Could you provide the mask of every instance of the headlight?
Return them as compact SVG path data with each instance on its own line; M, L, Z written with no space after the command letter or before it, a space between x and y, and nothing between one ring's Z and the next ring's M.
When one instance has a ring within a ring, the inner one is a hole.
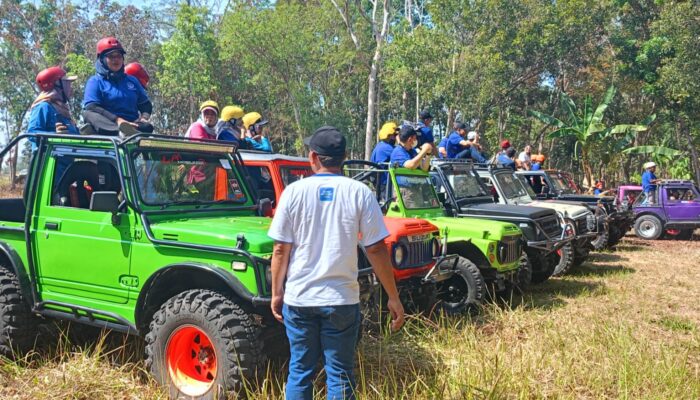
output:
M405 259L406 251L403 245L398 244L394 247L393 258L394 264L396 267L400 267Z
M565 237L572 237L576 236L576 231L575 227L573 223L569 221L566 221L563 227L565 233Z
M433 238L431 242L431 245L432 257L437 257L440 253L440 244L438 239L437 238Z

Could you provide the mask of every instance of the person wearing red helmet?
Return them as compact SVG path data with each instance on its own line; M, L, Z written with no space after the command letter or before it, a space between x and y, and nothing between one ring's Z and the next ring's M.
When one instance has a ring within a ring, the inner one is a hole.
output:
M144 66L137 62L133 62L125 65L125 73L138 79L145 90L147 87L150 77Z
M119 41L113 37L106 37L97 42L97 55L95 63L96 73L87 81L83 103L83 117L87 127L83 133L96 133L101 135L116 136L121 133L128 136L141 132L153 132L153 126L148 122L152 109L152 104L144 88L137 78L126 74L124 70L124 56L126 52Z
M68 76L65 70L58 66L54 66L43 70L37 74L36 82L40 90L39 94L31 106L27 131L30 133L59 133L78 134L78 130L70 114L68 104L73 92L72 87L72 83L76 78L76 76Z

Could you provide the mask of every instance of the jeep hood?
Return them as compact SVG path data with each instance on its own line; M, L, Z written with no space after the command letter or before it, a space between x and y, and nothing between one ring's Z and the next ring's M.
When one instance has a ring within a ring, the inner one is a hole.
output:
M575 201L589 203L597 203L599 200L603 203L613 203L615 198L611 196L600 196L600 197L592 195L570 194L563 194L558 197L559 200L571 201Z
M480 204L466 204L461 207L460 214L465 214L477 216L511 218L525 218L536 219L547 216L552 215L552 210L545 208L503 204L485 203Z
M437 217L429 220L439 228L442 234L447 227L448 233L448 240L455 240L459 238L463 238L467 239L474 238L492 240L500 240L505 236L510 236L521 233L518 227L512 223L467 217L462 218L446 217Z
M235 248L238 236L243 235L246 240L243 249L259 256L271 253L274 241L266 235L272 219L260 217L206 217L204 218L172 219L151 223L151 230L157 239L169 241Z
M529 204L533 206L547 208L554 210L560 213L564 216L568 218L577 219L584 215L589 213L590 211L586 206L581 203L561 201L549 200L541 201L543 200L536 200Z

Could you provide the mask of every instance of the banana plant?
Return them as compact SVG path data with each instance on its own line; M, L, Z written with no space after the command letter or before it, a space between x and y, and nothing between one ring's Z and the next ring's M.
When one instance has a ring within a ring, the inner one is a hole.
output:
M647 130L647 124L619 124L608 128L603 122L604 116L616 93L616 88L612 85L606 92L604 97L597 107L593 108L591 96L587 96L584 101L583 107L579 109L572 99L564 92L561 97L562 107L565 114L562 119L533 110L528 111L530 115L555 128L547 137L551 138L575 137L576 141L574 152L574 158L580 160L588 184L592 183L592 169L590 163L590 148L596 141L613 136L633 134ZM646 119L650 123L656 116L652 116Z

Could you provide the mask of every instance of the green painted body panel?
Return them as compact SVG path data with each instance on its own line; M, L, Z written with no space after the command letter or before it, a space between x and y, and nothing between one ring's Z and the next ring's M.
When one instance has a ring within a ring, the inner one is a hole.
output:
M237 168L236 175L248 199L240 210L216 210L227 205L214 204L209 212L194 212L198 206L182 205L183 211L172 215L154 215L148 218L154 238L173 242L173 246L153 244L147 237L139 214L129 205L121 214L119 224L113 224L111 213L51 204L52 182L55 163L53 158L47 157L35 196L36 201L30 226L30 235L37 274L35 284L41 300L60 302L116 314L134 324L137 300L144 286L155 272L165 267L192 264L224 269L235 277L252 296L269 297L267 286L259 280L249 258L235 251L242 250L251 256L267 259L271 257L273 241L266 235L271 219L256 216L252 207L253 201ZM0 242L16 251L30 277L24 232L0 229ZM125 166L125 152L120 148L120 170L126 181L121 184L127 198L136 203L129 181L129 174ZM109 149L114 147L98 142L79 143L73 140L52 139L52 143L70 144L89 149ZM206 249L175 247L177 243L211 246L226 249L232 249L230 253ZM0 221L0 227L24 229L25 223ZM246 265L244 270L233 270L232 264L236 260ZM244 245L236 250L238 235L246 237ZM68 311L59 307L51 305L46 308Z
M436 225L442 233L447 235L448 242L469 241L477 247L489 261L489 255L495 254L496 244L505 237L515 236L520 237L522 233L517 226L511 223L474 218L450 217L446 216L442 205L430 208L416 209L408 209L404 204L403 199L396 182L396 176L407 175L425 177L430 176L425 171L402 168L390 168L389 175L395 189L396 199L389 204L386 215L390 217L423 218ZM519 267L519 262L500 264L496 256L494 261L490 261L492 267L500 272L516 271Z

